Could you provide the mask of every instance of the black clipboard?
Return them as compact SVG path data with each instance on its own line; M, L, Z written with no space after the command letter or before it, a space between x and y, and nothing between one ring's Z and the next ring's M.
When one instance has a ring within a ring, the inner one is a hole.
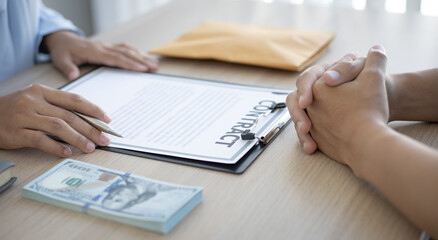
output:
M196 167L203 168L220 171L237 174L243 173L254 161L271 142L272 142L291 120L290 119L287 123L280 127L279 131L275 134L269 142L265 144L261 143L257 144L250 150L237 162L233 164L227 164L210 162L183 158L171 156L137 151L118 148L112 147L97 147L100 149L125 154L157 160L180 164Z
M202 168L236 174L240 174L244 172L264 150L282 131L291 121L290 117L287 121L277 126L275 133L270 136L268 141L260 141L249 150L240 160L233 164L218 163L191 159L173 156L133 150L114 147L102 146L97 146L98 149L130 155L151 159L173 163ZM217 82L217 81L195 78L191 78L179 76L160 74L155 74L157 75L190 79L202 81ZM96 69L80 77L81 78L93 73ZM225 83L230 85L247 86L241 84ZM67 87L70 83L61 87L60 89ZM277 93L282 94L286 95L286 93ZM60 140L55 137L54 139Z

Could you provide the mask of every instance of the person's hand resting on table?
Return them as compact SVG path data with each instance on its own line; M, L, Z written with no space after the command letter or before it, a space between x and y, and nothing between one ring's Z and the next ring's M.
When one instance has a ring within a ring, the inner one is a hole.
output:
M99 65L103 65L122 68L135 71L144 72L155 72L158 68L158 62L143 55L140 51L133 47L126 44L115 44L115 45L92 41L86 38L81 37L70 31L59 31L45 36L42 44L49 52L51 56L53 65L67 78L71 81L79 77L79 66L86 63Z

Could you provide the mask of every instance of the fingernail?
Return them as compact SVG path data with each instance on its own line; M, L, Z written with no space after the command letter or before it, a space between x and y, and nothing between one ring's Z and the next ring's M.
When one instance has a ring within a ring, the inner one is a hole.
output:
M70 148L65 148L63 154L64 157L68 157L72 155L72 152Z
M305 142L303 144L303 150L306 151L308 144L309 143Z
M109 145L110 141L110 139L106 134L102 133L100 136L100 143L102 146L106 146Z
M105 113L104 116L104 122L109 123L113 120Z
M149 69L146 65L140 64L138 64L138 68L142 71L147 71Z
M304 98L301 94L299 97L298 103L301 108L303 105Z
M76 68L75 70L71 71L68 76L69 80L73 80L77 78L79 76L79 72Z
M371 48L374 50L379 51L384 54L386 53L386 50L382 47L384 46L379 45L375 45Z
M300 132L301 130L302 122L300 121L297 122L297 127Z
M336 71L334 70L330 70L325 73L328 74L334 83L338 83L340 79L340 74Z
M95 147L95 145L91 142L89 141L86 146L86 151L89 153L93 151L94 151Z

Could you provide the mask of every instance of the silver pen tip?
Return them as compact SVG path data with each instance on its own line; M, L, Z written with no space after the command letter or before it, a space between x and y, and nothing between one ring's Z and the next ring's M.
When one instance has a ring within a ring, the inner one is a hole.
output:
M111 130L108 132L115 136L122 138L124 138L122 135L112 130Z

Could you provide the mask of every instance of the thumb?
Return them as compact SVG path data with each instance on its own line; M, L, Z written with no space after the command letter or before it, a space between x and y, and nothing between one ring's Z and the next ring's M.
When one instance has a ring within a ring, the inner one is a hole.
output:
M326 82L327 85L332 86L337 86L342 84L353 80L359 75L363 68L365 63L366 58L362 57L361 58L355 59L351 61L341 61L336 63L327 71L322 75L322 79Z
M77 66L69 56L64 56L58 59L53 59L53 63L58 70L62 72L62 74L66 77L71 81L79 77L80 73L78 66Z
M383 47L379 45L375 45L369 50L363 71L360 73L357 79L358 83L376 87L381 85L380 84L384 83L386 74L386 65L387 61L386 52Z
M386 72L387 58L385 49L380 45L375 45L369 50L367 58L365 64L364 69L375 72L384 74Z

